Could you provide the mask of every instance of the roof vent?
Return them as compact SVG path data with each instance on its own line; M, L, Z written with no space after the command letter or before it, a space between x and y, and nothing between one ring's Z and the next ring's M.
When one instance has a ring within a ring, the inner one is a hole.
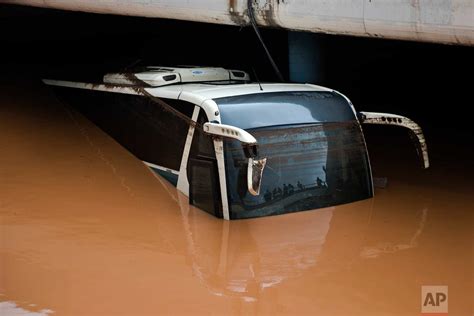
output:
M246 72L238 70L230 70L230 76L231 80L246 81L250 81L250 77L249 76Z
M167 76L163 76L163 80L167 81L171 81L176 79L178 77L175 75L165 75Z
M249 81L250 79L249 75L243 71L235 70L229 70L222 68L201 67L185 68L176 68L152 66L148 66L145 71L133 73L112 73L104 75L104 83L119 85L138 85L156 87L178 83L206 82L227 81Z
M245 77L245 73L244 72L236 71L232 71L232 75L237 78L241 78Z

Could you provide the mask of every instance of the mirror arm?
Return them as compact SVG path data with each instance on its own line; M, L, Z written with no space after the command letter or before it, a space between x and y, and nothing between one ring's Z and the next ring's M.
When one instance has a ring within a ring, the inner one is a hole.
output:
M256 159L258 155L258 144L256 139L251 134L240 128L233 126L222 124L208 122L203 125L204 132L214 136L229 138L239 140L241 143L245 156L248 160L247 171L247 188L250 194L257 197L260 193L261 180L266 163L266 158L260 159Z
M247 158L256 158L258 154L258 145L257 141L251 134L244 130L240 128L234 126L216 123L208 122L203 125L204 132L212 135L217 136L239 140L241 142L244 153Z
M203 125L204 132L212 135L235 139L240 141L241 143L249 145L256 145L257 141L251 134L244 130L240 128L234 126L222 124L208 122Z
M399 126L404 127L410 130L410 138L414 141L417 152L419 157L421 158L424 169L428 168L430 164L429 160L427 144L422 130L420 126L416 123L410 119L399 115L385 113L367 112L358 112L358 118L361 124L367 124L386 125Z

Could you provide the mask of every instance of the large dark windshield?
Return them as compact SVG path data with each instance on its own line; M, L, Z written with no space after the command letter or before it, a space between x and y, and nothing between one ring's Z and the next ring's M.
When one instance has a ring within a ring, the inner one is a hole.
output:
M267 163L263 173L260 195L255 197L248 192L246 183L247 169L247 160L244 155L241 145L238 141L225 140L226 175L228 188L229 206L232 219L265 216L320 208L364 199L372 196L371 178L365 145L360 127L357 121L352 121L257 128L248 130L259 142L259 158L267 157Z

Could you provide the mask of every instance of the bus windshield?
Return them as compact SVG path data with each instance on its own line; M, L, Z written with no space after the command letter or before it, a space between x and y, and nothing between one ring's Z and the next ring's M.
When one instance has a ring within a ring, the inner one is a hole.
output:
M231 219L247 218L274 215L326 207L369 198L373 195L370 169L365 144L360 126L356 120L340 122L331 122L278 126L247 129L257 140L259 145L259 158L267 158L266 166L263 172L260 194L254 197L247 191L247 160L238 141L224 140L225 151L226 176L230 215Z

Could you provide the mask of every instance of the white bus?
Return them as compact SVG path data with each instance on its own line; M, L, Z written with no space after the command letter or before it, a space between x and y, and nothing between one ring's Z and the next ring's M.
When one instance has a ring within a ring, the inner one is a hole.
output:
M44 79L46 84L58 87L59 92L77 109L189 198L189 203L217 217L229 220L273 215L321 208L371 198L374 192L370 164L361 124L383 124L401 126L410 129L424 168L429 166L427 147L421 128L407 117L383 113L357 112L347 97L334 90L310 84L252 83L248 74L242 71L219 68L185 67L147 67L133 72L106 74L102 83L91 83Z

